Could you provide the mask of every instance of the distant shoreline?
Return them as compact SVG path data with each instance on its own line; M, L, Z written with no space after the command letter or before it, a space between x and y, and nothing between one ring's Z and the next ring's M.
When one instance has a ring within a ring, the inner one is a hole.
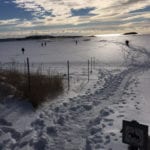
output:
M30 36L18 38L8 38L0 39L0 42L4 42L7 41L5 42L10 41L16 41L31 40L40 40L47 39L62 38L80 38L84 36L56 36L42 35L32 35Z
M53 39L58 39L56 38L61 39L73 38L71 39L86 37L92 37L107 36L111 36L116 35L114 34L108 34L104 35L98 35L84 36L58 36L44 35L33 35L25 37L11 38L4 38L0 39L0 42L16 41L20 41L31 40L38 40ZM140 34L136 32L129 32L121 34L116 34L118 36L133 35L150 35L150 33L146 34Z

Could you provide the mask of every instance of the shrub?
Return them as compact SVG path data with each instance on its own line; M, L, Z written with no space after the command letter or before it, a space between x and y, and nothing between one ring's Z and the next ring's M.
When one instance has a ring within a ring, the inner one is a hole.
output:
M33 73L30 76L30 91L29 88L28 79L26 74L21 73L15 70L10 70L12 71L4 71L0 73L1 75L1 76L5 77L5 80L2 82L4 82L11 85L17 89L15 93L14 94L15 96L19 96L24 98L31 102L32 104L35 108L48 99L52 99L57 96L61 93L63 92L63 79L61 75L53 75L53 74L46 76L48 75L43 75L40 73L39 72ZM0 77L0 81L1 83L1 79Z

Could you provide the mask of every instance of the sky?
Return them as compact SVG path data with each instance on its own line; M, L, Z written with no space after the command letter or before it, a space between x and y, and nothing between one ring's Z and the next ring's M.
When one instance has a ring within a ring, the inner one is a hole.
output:
M110 34L115 34L129 32L134 31L140 33L150 33L150 0L0 0L0 38L11 37L19 37L31 35L37 35L41 34L52 35L87 35Z

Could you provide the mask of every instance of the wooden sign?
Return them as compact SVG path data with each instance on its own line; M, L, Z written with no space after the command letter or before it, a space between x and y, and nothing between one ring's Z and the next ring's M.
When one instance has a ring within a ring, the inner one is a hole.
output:
M123 120L123 130L122 128L123 135L123 139L122 137L123 142L130 145L131 146L132 146L139 148L143 148L141 149L147 150L148 136L148 127L149 126L140 124L136 121L134 121L128 122L130 121Z

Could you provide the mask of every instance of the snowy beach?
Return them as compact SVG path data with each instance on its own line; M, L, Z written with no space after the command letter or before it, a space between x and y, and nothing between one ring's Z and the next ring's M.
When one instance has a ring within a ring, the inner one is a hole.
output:
M50 70L57 73L67 74L67 60L70 60L70 77L71 81L70 86L70 90L68 91L66 86L65 92L52 101L43 103L36 111L29 102L17 100L11 94L0 100L0 150L71 150L126 150L128 146L122 142L122 134L121 132L123 120L136 120L142 124L150 125L150 117L149 119L150 107L150 77L149 79L150 72L149 68L150 56L150 47L149 43L150 39L150 35L120 35L116 36L85 37L73 39L69 38L65 39L59 39L18 41L0 42L0 65L1 69L9 69L9 62L16 62L21 65L17 68L23 71L23 64L29 56L32 72L42 66L42 73L45 74ZM93 65L92 72L88 83L87 70L87 61L91 59L95 61L95 65ZM125 40L129 40L129 46L125 45ZM46 46L41 46L41 42L47 42ZM20 49L25 48L25 52L23 55ZM76 40L79 42L76 44Z

